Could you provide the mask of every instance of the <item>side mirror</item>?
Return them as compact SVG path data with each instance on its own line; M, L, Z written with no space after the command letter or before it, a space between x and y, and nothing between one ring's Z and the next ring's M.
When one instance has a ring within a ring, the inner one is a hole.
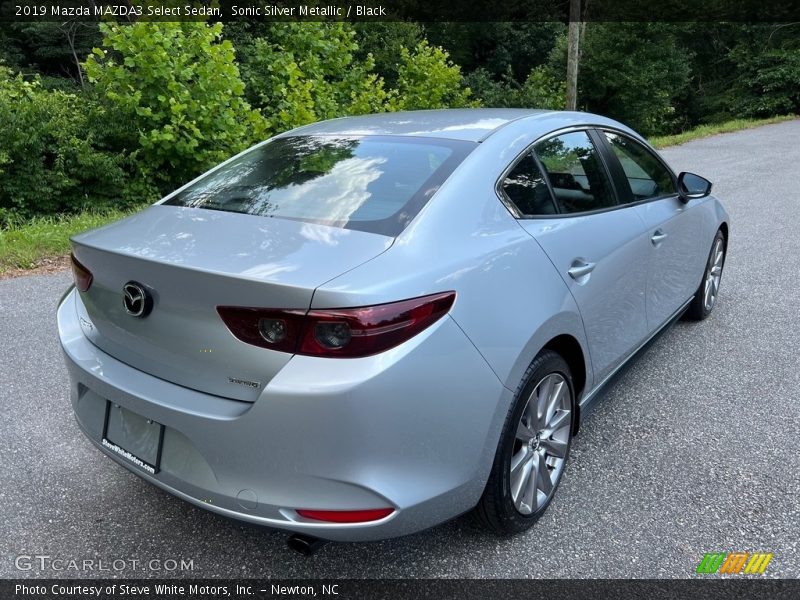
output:
M698 175L688 172L681 172L678 177L678 191L680 198L683 202L687 202L692 199L703 198L710 194L712 187L712 183L706 179Z

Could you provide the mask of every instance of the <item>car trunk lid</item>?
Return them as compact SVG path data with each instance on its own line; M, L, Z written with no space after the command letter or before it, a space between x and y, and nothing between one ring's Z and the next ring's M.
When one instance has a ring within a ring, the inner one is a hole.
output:
M298 221L190 208L156 205L114 224L73 237L74 255L94 275L90 289L82 294L79 310L84 332L95 345L125 363L160 378L207 393L253 402L267 383L292 358L290 354L252 346L235 339L215 310L218 305L307 310L316 287L386 251L394 239L386 236ZM123 287L131 282L141 285L152 299L152 311L142 317L133 316L125 309Z

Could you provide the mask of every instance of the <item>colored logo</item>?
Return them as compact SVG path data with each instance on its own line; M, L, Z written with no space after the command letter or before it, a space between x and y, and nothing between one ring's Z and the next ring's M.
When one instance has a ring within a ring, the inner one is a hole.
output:
M772 558L774 553L759 553L735 552L733 553L706 553L695 571L699 574L763 574Z

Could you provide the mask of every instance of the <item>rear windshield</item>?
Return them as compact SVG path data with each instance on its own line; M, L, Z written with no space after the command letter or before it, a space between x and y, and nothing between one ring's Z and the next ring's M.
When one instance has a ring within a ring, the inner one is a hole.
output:
M472 142L429 138L376 136L354 137L299 136L276 139L253 149L221 168L203 177L165 202L167 204L298 220L394 236L399 234L476 144Z

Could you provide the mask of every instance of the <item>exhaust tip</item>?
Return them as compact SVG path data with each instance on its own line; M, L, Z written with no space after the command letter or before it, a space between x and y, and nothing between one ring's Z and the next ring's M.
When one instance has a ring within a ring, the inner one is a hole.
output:
M291 535L287 540L287 544L289 548L305 556L311 556L328 543L328 540L324 540L319 538L297 533Z

